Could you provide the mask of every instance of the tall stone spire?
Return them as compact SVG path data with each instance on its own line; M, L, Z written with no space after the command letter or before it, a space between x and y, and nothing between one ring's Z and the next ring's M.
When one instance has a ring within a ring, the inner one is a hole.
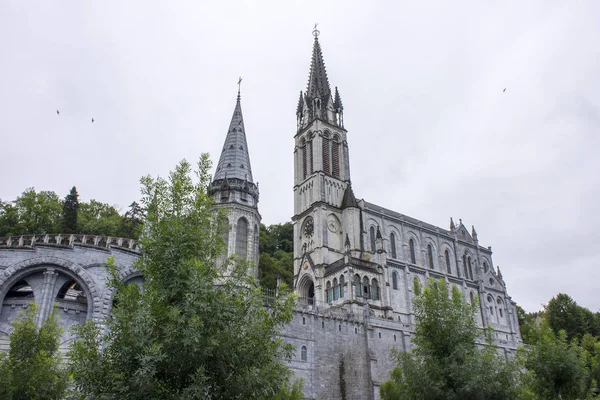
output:
M331 96L331 90L329 84L324 62L321 47L317 36L315 36L313 47L312 58L311 62L309 79L306 94L309 105L314 98L320 98L325 105Z
M343 121L342 114L343 108L339 94L336 87L335 97L330 87L324 61L320 43L318 39L319 30L313 30L314 39L309 76L306 92L302 94L297 107L298 131L303 129L316 119L326 122L335 126L343 127Z
M243 118L241 107L241 98L239 90L238 92L237 101L222 151L220 157L214 177L215 181L227 178L230 179L234 178L247 181L253 184L253 180Z

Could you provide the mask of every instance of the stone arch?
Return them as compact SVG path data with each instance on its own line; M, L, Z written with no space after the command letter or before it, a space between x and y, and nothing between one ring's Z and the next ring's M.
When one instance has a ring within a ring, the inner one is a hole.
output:
M71 261L56 257L50 256L45 256L27 259L12 265L5 270L3 276L0 276L0 287L4 287L0 292L0 300L4 299L7 291L20 279L34 272L42 270L49 266L62 270L75 278L82 287L86 295L91 301L88 302L88 314L94 321L98 321L103 318L102 307L102 300L97 286L91 276L87 273L83 267Z
M313 306L315 302L315 286L313 278L310 275L306 274L301 278L297 287L298 289L299 301L304 305L308 305Z

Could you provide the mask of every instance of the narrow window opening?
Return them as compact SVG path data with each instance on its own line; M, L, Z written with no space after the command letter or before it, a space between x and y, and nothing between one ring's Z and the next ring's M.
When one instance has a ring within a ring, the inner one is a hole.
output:
M428 246L428 255L429 267L430 269L434 269L434 264L432 247L430 243Z
M410 260L412 264L416 264L416 260L414 242L412 238L409 240L410 256Z
M397 258L396 245L396 238L394 233L391 233L390 236L391 253L391 257L395 259Z
M301 360L303 361L307 361L307 350L306 346L302 346L301 349Z

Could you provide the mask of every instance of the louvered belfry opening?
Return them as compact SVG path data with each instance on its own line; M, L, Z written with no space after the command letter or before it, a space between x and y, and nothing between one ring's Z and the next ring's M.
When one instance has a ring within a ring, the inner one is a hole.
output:
M303 174L303 178L306 178L307 176L307 152L306 143L304 142L303 141L301 149L302 155L302 162Z
M323 156L323 171L326 175L330 175L330 167L329 144L330 140L329 138L324 136L323 139L323 144L322 148Z
M333 142L332 145L332 176L339 179L340 174L339 157L339 140L337 136L334 136Z

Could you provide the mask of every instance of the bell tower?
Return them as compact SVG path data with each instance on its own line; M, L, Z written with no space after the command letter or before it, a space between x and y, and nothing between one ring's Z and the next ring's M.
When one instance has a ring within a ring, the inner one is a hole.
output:
M319 40L319 32L316 27L313 31L314 39L308 83L306 92L300 92L296 114L297 118L297 131L295 136L294 161L294 263L295 287L301 297L313 295L316 300L321 300L325 297L322 280L325 267L341 259L352 250L358 249L360 241L359 214L357 203L351 188L347 132L344 126L342 101L337 86L333 92L329 84Z
M241 259L250 261L253 266L252 275L258 280L259 233L261 217L258 208L259 193L258 186L253 181L252 172L241 107L241 96L238 88L237 101L210 189L208 193L214 197L216 209L225 210L225 214L227 229L223 234L223 239L227 246L227 256L236 255ZM242 82L240 77L238 85Z

